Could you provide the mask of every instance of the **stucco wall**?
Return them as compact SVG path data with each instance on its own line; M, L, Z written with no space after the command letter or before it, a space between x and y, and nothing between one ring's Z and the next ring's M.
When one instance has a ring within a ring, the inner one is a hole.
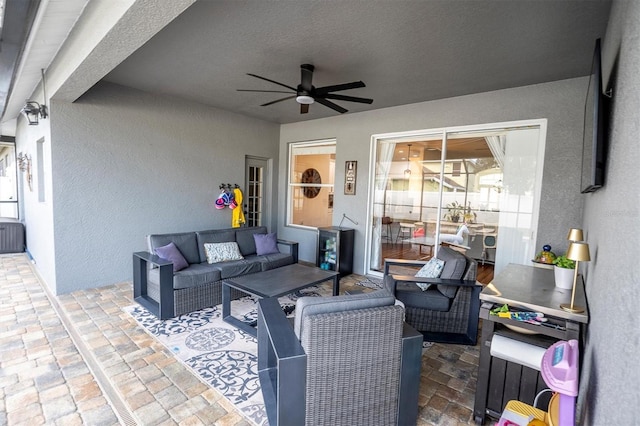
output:
M545 118L548 122L538 233L538 242L550 243L559 253L567 249L566 235L568 228L581 225L583 197L579 191L582 142L583 110L588 81L587 77L568 80L414 104L285 125L281 127L280 146L280 193L286 195L287 144L291 142L335 137L337 141L336 166L336 192L334 202L333 223L337 225L345 214L357 221L358 226L346 221L342 225L356 228L354 272L364 273L366 211L368 200L368 179L370 171L371 134ZM279 222L279 233L285 238L301 241L300 258L312 262L315 258L315 232L286 227L283 218ZM358 160L357 189L355 197L343 195L344 161ZM279 199L279 211L285 211L286 196Z
M53 210L51 168L51 150L50 119L40 119L39 125L35 126L28 125L27 120L21 115L17 118L16 139L16 157L20 152L32 158L32 192L28 186L25 172L19 171L17 181L18 185L19 215L21 221L25 223L26 229L26 243L28 252L36 262L38 272L48 285L53 286L56 268L54 254L55 246L52 214ZM44 177L39 175L37 163L37 142L43 140L43 167ZM44 191L45 198L43 202L39 201L38 190L43 181L45 186Z
M216 210L213 203L219 194L219 183L236 183L244 185L245 154L274 159L274 169L277 165L279 125L172 98L154 96L113 84L100 83L75 103L52 102L52 149L56 282L55 287L57 294L128 280L132 277L132 252L145 249L145 234L199 230L231 226L231 209Z
M585 238L590 247L591 261L585 264L586 286L590 317L580 391L582 399L586 400L586 421L582 424L601 425L610 424L629 425L639 423L635 409L640 403L640 377L637 354L640 347L640 327L636 318L640 296L640 276L638 272L637 246L640 239L640 172L638 168L640 161L640 73L640 1L616 1L613 6L607 31L603 44L603 72L605 86L614 85L605 186L597 192L586 196L584 219ZM609 77L616 76L616 83Z

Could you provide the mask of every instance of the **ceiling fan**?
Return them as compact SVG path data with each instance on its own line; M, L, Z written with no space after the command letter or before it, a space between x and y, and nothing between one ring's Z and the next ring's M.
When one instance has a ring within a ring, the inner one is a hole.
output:
M366 85L361 81L322 87L317 88L312 85L312 81L314 66L310 64L303 64L301 67L301 83L295 88L285 84L254 74L248 73L247 75L279 85L291 91L273 90L264 90L238 89L238 91L253 92L280 93L286 93L291 95L280 99L262 104L261 106L266 106L294 98L300 105L300 114L308 113L310 104L317 102L340 113L346 113L348 110L330 101L329 99L370 104L374 101L372 99L335 94L331 92L334 92L364 87Z

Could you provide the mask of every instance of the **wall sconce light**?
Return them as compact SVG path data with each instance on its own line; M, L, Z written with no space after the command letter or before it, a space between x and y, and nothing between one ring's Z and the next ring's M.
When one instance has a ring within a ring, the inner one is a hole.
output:
M26 172L26 177L27 181L30 191L33 191L32 186L32 180L31 165L32 161L30 155L20 152L16 158L19 168L22 172Z
M407 167L404 171L404 177L405 179L409 179L411 175L410 163L411 151L411 145L413 144L408 144L407 166Z
M27 101L26 105L21 109L21 113L27 118L29 125L39 125L39 117L44 119L48 117L46 105L42 104L42 105L37 102L33 101Z

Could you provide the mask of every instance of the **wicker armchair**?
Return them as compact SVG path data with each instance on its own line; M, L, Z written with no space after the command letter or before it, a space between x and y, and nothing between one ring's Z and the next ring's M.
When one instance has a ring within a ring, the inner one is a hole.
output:
M285 316L276 299L259 299L258 334L258 370L268 418L270 425L403 425L416 424L421 360L422 336L403 321L404 311L387 291L382 290L366 294L330 297L304 297L297 300L295 323L291 323Z
M445 246L440 246L436 257L446 262L439 279L408 276L407 271L417 271L426 261L395 259L385 259L384 274L384 287L405 305L406 321L424 335L426 341L475 345L477 340L480 301L479 296L482 286L476 282L477 262L461 253ZM427 290L423 291L416 283L428 283L432 284ZM403 271L401 275L390 272L392 266Z

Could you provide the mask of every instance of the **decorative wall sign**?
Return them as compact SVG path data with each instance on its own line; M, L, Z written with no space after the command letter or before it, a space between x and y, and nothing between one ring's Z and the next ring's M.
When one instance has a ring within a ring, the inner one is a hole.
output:
M344 195L355 195L356 191L356 179L357 165L357 161L345 161L345 178Z
M301 183L308 184L322 184L320 173L314 168L309 168L302 173L301 179ZM322 187L316 186L307 186L302 188L304 196L308 198L315 198L319 193Z

